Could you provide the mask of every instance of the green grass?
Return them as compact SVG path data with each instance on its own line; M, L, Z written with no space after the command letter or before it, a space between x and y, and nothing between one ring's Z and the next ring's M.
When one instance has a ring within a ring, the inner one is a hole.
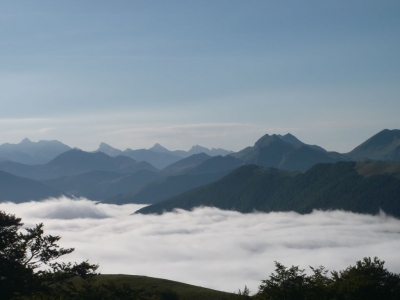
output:
M390 174L390 175L400 179L400 162L389 162L379 161L376 161L372 162L358 162L356 163L355 168L358 173L364 177L370 177L374 175Z

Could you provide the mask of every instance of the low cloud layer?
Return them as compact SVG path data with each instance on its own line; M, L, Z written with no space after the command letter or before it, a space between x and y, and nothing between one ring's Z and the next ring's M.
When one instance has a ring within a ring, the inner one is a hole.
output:
M400 262L397 257L400 250L400 221L382 214L378 216L362 215L339 211L325 212L316 211L308 215L301 215L294 213L266 213L243 214L211 208L200 208L191 212L181 211L160 216L146 215L129 215L142 206L138 205L127 205L121 206L98 204L84 199L76 200L61 198L20 204L0 203L0 209L22 218L26 226L32 226L36 223L44 222L46 233L62 236L60 244L65 247L75 247L75 252L66 257L70 261L80 261L89 259L91 263L100 263L100 273L135 274L169 279L232 292L246 285L255 293L261 280L267 278L274 269L274 261L278 261L288 266L299 265L303 268L322 265L331 270L342 269L366 256L377 256L386 261L387 268L391 271L400 273Z

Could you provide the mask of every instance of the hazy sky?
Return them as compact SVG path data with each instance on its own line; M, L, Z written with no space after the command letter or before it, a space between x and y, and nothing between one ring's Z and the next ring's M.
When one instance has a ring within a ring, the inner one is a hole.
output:
M256 292L263 279L267 279L274 270L274 261L280 262L287 266L298 265L310 272L309 266L317 267L322 265L331 270L342 270L365 257L377 256L386 262L386 268L392 272L400 273L400 263L398 256L400 249L400 220L383 215L373 216L339 211L317 212L307 215L300 215L292 212L244 214L212 208L202 208L189 212L168 213L161 216L151 215L129 215L140 206L131 204L122 206L99 204L86 200L76 201L65 199L17 204L11 203L0 203L0 209L21 217L26 226L31 227L41 222L45 224L45 234L61 235L60 244L64 247L75 247L75 252L65 257L66 261L79 262L87 259L92 263L100 263L99 271L104 274L133 274L164 278L231 292L243 289L246 284L252 292Z
M194 144L238 150L255 142L261 135L290 132L305 142L321 145L329 150L348 151L372 135L385 128L400 128L400 2L396 0L261 1L214 1L121 1L25 1L0 1L0 142L18 142L25 136L35 141L42 139L57 139L71 146L92 150L102 141L122 149L149 147L157 141L171 149L187 149Z

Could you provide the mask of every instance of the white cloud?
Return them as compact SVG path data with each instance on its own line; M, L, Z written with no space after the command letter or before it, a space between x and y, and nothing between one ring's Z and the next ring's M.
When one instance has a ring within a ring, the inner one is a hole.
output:
M233 291L246 285L255 292L262 279L266 279L274 269L274 261L278 261L288 266L299 265L303 268L322 265L331 270L343 269L366 256L377 256L385 261L389 270L400 273L400 265L398 255L400 248L400 220L383 215L376 216L363 215L339 211L324 212L316 211L308 215L301 215L294 213L263 213L243 214L211 208L200 208L191 212L181 211L160 216L150 215L129 215L142 206L136 205L115 206L95 203L82 199L78 201L63 198L44 201L19 204L1 203L0 209L22 218L27 227L42 221L45 225L45 233L62 236L61 244L66 247L75 247L75 252L68 256L68 260L75 261L89 260L93 263L99 263L101 274L112 273L137 274L170 279L227 291Z

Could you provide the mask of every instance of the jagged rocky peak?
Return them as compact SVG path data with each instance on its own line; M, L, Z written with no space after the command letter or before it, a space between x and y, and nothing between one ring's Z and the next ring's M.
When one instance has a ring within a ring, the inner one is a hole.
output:
M278 135L282 140L289 143L294 145L299 146L303 145L304 143L300 141L300 140L290 133L285 134L287 135Z
M260 147L265 147L269 145L274 142L279 141L281 140L279 136L275 134L271 135L266 134L260 138L255 144L255 147L262 148Z

